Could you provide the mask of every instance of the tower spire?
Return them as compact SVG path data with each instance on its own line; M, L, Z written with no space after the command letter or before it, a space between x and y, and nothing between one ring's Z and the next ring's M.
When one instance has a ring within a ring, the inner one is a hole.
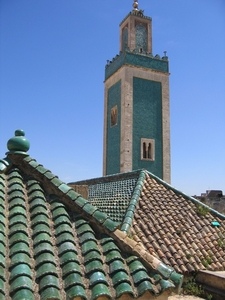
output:
M139 11L138 6L138 0L134 0L133 6L134 10L135 11Z

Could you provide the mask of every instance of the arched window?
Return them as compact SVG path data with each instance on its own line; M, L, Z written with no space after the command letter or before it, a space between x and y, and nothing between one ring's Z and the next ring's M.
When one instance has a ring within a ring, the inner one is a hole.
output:
M155 140L151 139L147 139L143 138L141 140L141 160L145 160L154 161L155 159Z
M144 141L143 146L143 158L146 158L146 143Z

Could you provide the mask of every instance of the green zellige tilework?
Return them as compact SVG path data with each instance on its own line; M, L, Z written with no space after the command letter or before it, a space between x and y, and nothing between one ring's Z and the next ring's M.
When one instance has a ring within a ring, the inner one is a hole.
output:
M140 78L134 77L133 80L133 129L138 128L138 130L133 130L133 169L138 169L142 168L146 169L154 174L159 177L162 178L163 157L162 148L162 87L160 82L152 81ZM141 160L141 149L140 144L141 138L151 139L155 140L155 160L151 161Z
M120 171L120 137L121 131L120 133L120 129L121 101L121 81L119 81L111 87L109 88L108 93L108 101L107 122L107 144L106 155L107 159L106 164L106 174L112 174L119 173ZM111 109L116 106L117 106L117 124L113 126L111 126Z

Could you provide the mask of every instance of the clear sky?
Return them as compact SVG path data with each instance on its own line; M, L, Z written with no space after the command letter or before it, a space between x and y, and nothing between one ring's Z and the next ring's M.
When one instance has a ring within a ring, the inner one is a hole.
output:
M68 182L102 176L103 132L104 73L106 60L111 60L119 51L119 23L132 9L132 0L115 1L109 0L82 1L74 0L0 0L0 159L5 156L7 140L13 136L16 129L23 129L31 144L29 154L64 181ZM153 18L153 55L162 55L166 49L170 64L171 154L171 164L172 186L190 195L199 195L207 189L221 189L225 194L225 0L139 0L139 8L144 10L146 15Z

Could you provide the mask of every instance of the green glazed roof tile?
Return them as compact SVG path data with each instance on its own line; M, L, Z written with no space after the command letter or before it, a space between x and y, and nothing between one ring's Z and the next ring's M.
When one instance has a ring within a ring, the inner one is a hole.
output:
M115 222L109 219L107 219L103 224L105 227L111 231L113 231L117 229L118 227L119 229L120 224L119 222Z
M97 210L98 210L98 208L89 203L86 203L82 208L84 211L91 215Z
M71 225L71 221L70 220L68 216L67 218L64 214L63 216L59 216L56 218L55 218L54 222L56 227L60 226L64 224Z
M35 223L37 224L34 224L32 228L33 230L33 237L34 237L39 234L42 233L46 233L50 235L50 229L48 224L39 223Z
M9 257L11 257L16 254L19 253L24 253L30 256L30 249L28 244L23 241L21 241L16 243L11 247L10 248Z
M9 195L13 192L17 191L22 193L23 194L24 194L23 187L22 185L17 183L13 183L9 188L8 193Z
M10 265L10 269L11 269L22 262L25 264L30 265L31 259L30 260L30 255L29 255L25 253L17 253L11 257Z
M57 300L61 300L61 298L58 288L54 287L47 287L40 292L41 300L53 300L51 299Z
M69 275L70 274L75 272L80 274L81 276L80 266L78 262L68 262L68 263L63 265L62 270L62 272L63 278Z
M6 259L4 254L0 253L0 266L5 267Z
M64 242L66 243L62 243L58 248L58 252L59 256L60 256L69 251L71 251L77 254L77 251L75 247L74 243L70 242Z
M104 223L108 217L107 214L104 213L98 210L94 212L93 217L98 221L100 222L98 223Z
M117 272L113 275L112 276L113 285L118 285L119 283L124 282L130 283L130 281L129 277L125 271L124 269L123 271L119 271Z
M42 191L36 191L32 192L29 196L29 199L28 199L31 206L33 204L31 203L37 199L40 199L44 201L43 203L46 202Z
M34 180L30 180L27 182L28 192L27 190L28 195L29 195L35 192L39 192L38 191L43 193L43 190L38 181Z
M81 235L80 236L80 243L83 244L84 242L91 241L91 240L94 241L96 240L92 232L86 232Z
M13 191L8 197L8 201L10 202L11 201L15 198L19 198L24 199L24 194L20 191Z
M4 244L0 241L0 253L3 255L5 255L6 251L6 248Z
M48 216L44 214L39 214L41 215L38 215L33 218L32 217L31 224L32 228L38 224L44 224L49 225L49 220Z
M81 297L79 298L83 299L87 300L87 297L84 289L83 286L77 285L75 286L73 286L67 290L68 299L73 299L77 297Z
M68 195L71 199L71 200L75 201L78 197L81 197L81 195L76 192L72 189L67 192L67 197Z
M52 178L57 178L57 176L53 174L49 171L48 170L45 174L44 172L44 176L48 178L50 180L54 179Z
M60 185L59 188L62 192L66 194L71 190L73 189L66 184L64 183Z
M3 224L2 223L0 218L0 232L5 235L5 225Z
M39 166L35 169L37 169L39 173L44 174L49 171L50 170L48 170L42 166Z
M0 280L0 300L5 300L5 285L3 280L1 278Z
M37 216L38 215L42 214L48 217L48 214L46 209L42 206L37 207L36 205L35 209L34 207L30 213L31 218L33 218Z
M10 294L12 295L17 291L25 289L32 291L33 291L32 281L29 277L25 276L19 276L19 277L12 281L10 285Z
M28 246L29 244L29 239L28 235L22 232L19 232L15 234L11 237L10 237L9 241L9 245L12 246L16 243L21 242L23 242L27 244Z
M44 264L45 263L51 263L55 265L56 265L55 259L53 254L48 252L44 253L42 253L38 256L35 259L36 264L36 268L37 268Z
M100 260L98 261L102 262L101 255L99 249L95 250L91 249L93 250L85 254L84 259L85 266L89 263L94 260Z
M65 205L64 204L57 201L50 201L51 209L52 212L55 212L53 211L59 208L65 209Z
M27 217L23 215L15 215L15 216L10 218L9 222L9 226L10 228L16 225L17 224L22 224L27 225Z
M21 289L23 290L19 290L16 292L15 293L12 298L12 300L27 300L27 299L31 300L35 300L35 299L33 291L28 290L26 289Z
M25 210L26 208L25 204L24 199L20 198L14 198L9 204L9 209L11 209L16 206L20 206L24 208Z
M153 292L154 294L154 290L152 285L150 281L148 280L146 280L137 285L138 296L142 296L146 291Z
M62 266L68 263L69 262L79 262L79 260L77 254L74 252L68 251L70 252L67 252L63 253L61 257L60 258L60 262Z
M30 278L32 278L31 271L30 267L27 264L21 263L15 266L15 267L11 269L10 277L9 280L10 282L14 280L18 277L22 276L26 276Z
M66 216L68 216L68 213L66 212L64 207L58 207L52 212L53 218L54 221L57 217L65 215Z
M57 272L56 267L55 265L49 262L45 263L39 266L37 270L36 271L36 277L37 279L41 279L44 276L49 275L53 275L57 276Z
M104 273L99 271L97 271L91 274L89 279L90 281L90 287L94 286L95 285L101 283L103 283L108 286L108 284Z
M5 267L0 264L0 279L3 279L1 280L6 281L5 276Z
M95 241L91 241L93 240L89 241L88 241L82 244L82 254L85 255L89 252L94 251L94 250L99 252L99 250L98 246Z
M129 267L131 274L136 273L136 272L141 270L146 271L146 269L141 262L137 259L133 261L129 264Z
M172 288L173 288L176 286L170 281L162 279L160 282L160 284L162 291Z
M51 181L51 183L55 185L57 187L58 187L62 184L64 184L64 182L63 182L57 178L53 178Z
M9 238L15 234L20 232L25 234L28 235L28 231L27 227L23 224L17 224L13 226L12 225L9 231Z
M86 232L90 232L94 233L93 229L91 228L89 224L87 224L86 220L85 223L81 224L76 230L78 235L80 235ZM77 226L77 223L76 224Z
M46 242L42 243L41 243L35 246L34 251L34 255L35 257L41 254L42 253L52 253L54 256L54 253L52 245L49 243L44 243Z
M65 289L68 289L72 287L72 286L79 285L84 287L82 279L80 274L78 273L72 272L74 273L72 273L68 275L64 278Z
M75 200L75 202L79 207L83 207L84 205L89 204L90 206L90 202L89 201L84 199L85 198L79 197Z
M18 206L20 207L14 207L10 210L9 217L10 218L11 218L16 215L22 215L26 217L26 212L25 208Z
M111 250L113 251L109 251L106 255L106 262L109 263L114 260L117 259L118 259L122 260L120 251L116 250Z
M59 284L59 282L57 276L53 275L46 275L42 277L39 282L39 288L41 292L44 289L51 287L53 287L57 289L60 289Z
M67 232L63 232L62 234L61 232L61 235L57 237L57 246L58 246L65 242L72 242L72 243L74 242L74 238L73 235Z
M112 274L119 271L123 271L125 270L125 266L123 262L120 260L115 260L111 262L109 266L110 275L111 274Z
M40 165L34 160L30 160L29 163L29 165L33 167L34 168L38 167Z
M69 233L72 235L73 233L71 226L67 224L63 224L59 226L55 229L55 235L58 236L62 233L64 232Z
M141 282L145 280L149 280L149 278L148 274L144 271L140 270L142 271L137 271L136 273L132 274L133 279L135 284L139 284Z
M108 296L110 300L111 298L112 300L112 298L107 286L104 284L101 283L96 285L92 288L92 291L91 300L96 300L98 297L103 296Z
M35 248L38 244L43 243L47 243L51 244L51 239L49 234L45 232L40 232L42 233L35 234L35 236L33 240L33 244Z
M5 234L4 235L1 231L0 233L0 238L1 244L2 242L5 246L6 245L6 241Z
M115 246L117 245L113 242L107 242L109 243L104 243L106 244L102 245L103 251L105 254L113 250L119 250L118 246Z
M89 262L90 263L85 264L86 269L85 269L87 274L94 272L103 270L103 263L99 260L96 259Z
M134 292L131 285L130 284L126 282L123 282L115 286L116 292L116 298L118 298L122 296L124 294L130 294L133 298L134 296Z

